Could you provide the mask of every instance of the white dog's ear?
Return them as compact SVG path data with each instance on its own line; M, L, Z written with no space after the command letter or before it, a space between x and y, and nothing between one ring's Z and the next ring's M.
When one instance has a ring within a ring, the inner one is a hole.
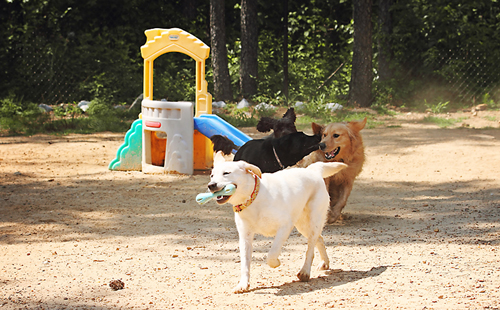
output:
M243 161L241 161L243 165L243 169L258 176L260 178L262 177L262 173L260 169L256 166Z
M221 151L219 151L215 154L214 159L214 165L218 164L222 162L225 162L226 161L223 155L223 152Z

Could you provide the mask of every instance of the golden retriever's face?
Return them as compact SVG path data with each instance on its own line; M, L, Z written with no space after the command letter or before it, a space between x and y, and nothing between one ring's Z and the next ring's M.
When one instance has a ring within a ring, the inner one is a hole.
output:
M359 131L364 128L366 122L366 118L361 121L354 121L346 123L334 123L323 126L313 123L312 126L314 134L320 134L322 138L320 144L320 149L323 153L326 161L343 161L343 159L347 157L353 152L352 147L353 142L359 135Z

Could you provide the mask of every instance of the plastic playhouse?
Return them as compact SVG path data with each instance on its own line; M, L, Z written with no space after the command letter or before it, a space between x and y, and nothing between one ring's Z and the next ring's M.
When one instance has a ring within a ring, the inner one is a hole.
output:
M116 157L109 165L109 170L138 170L147 173L170 173L193 174L195 170L206 170L211 168L213 163L213 151L212 144L209 139L212 135L217 134L226 136L239 146L252 139L216 115L212 115L212 99L211 94L207 92L207 83L205 79L205 61L209 56L210 48L196 37L178 28L170 29L150 29L145 31L147 39L146 44L141 47L141 53L144 60L144 96L142 103L140 118L133 123L130 130L126 133L124 144L118 149ZM194 106L192 102L179 102L157 101L153 99L153 76L154 60L160 56L170 52L178 52L190 56L196 63L196 98Z

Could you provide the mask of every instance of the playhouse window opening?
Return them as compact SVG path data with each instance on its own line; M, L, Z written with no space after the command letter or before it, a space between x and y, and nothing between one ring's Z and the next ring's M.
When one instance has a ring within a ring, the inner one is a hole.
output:
M167 142L167 133L162 131L152 131L151 134L151 144L150 148L151 152L151 165L163 167L165 165L165 161Z
M168 53L165 53L154 60L153 69L153 96L154 100L164 100L172 102L182 101L195 102L197 85L196 80L196 62L190 57L184 54L175 52Z

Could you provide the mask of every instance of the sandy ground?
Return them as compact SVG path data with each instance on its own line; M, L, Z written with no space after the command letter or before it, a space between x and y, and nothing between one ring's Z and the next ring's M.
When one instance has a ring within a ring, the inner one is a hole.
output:
M345 211L346 220L325 227L324 234L332 270L322 272L314 270L309 283L297 282L296 274L302 266L306 240L294 230L283 250L280 267L271 270L264 261L272 239L260 237L255 239L251 275L251 291L244 294L231 294L239 278L238 238L230 205L217 206L213 201L201 207L194 202L196 194L204 191L209 176L149 175L138 172L114 172L107 169L125 135L105 133L89 135L14 137L0 137L0 309L311 309L334 308L369 309L499 309L500 302L500 129L464 129L439 129L435 126L417 122L409 115L403 114L390 126L363 130L367 159L363 172L358 178ZM115 291L110 288L109 281L120 278L125 285L124 289Z

